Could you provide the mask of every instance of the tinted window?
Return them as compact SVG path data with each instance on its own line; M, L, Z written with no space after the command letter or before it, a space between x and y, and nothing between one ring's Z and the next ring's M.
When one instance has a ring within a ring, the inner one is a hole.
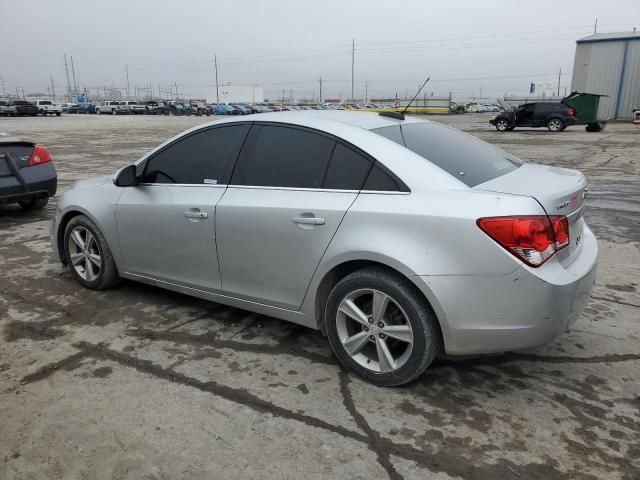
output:
M483 141L454 129L432 123L413 123L402 125L402 133L406 147L449 173L471 187L503 175L519 167L521 162L514 157ZM378 133L383 129L371 130Z
M337 144L332 157L326 176L324 184L324 188L333 189L337 189L360 190L370 169L371 163L368 159L350 148Z
M388 173L385 170L381 165L376 162L370 172L364 185L363 190L382 191L403 191L407 189L401 187L401 185Z
M307 188L320 188L333 146L335 142L326 137L304 130L268 125L253 128L245 144L233 174L232 184L239 185L288 187Z
M148 183L205 184L217 184L223 181L224 168L238 150L249 126L237 125L205 130L188 136L171 145L152 157L149 161L143 182Z

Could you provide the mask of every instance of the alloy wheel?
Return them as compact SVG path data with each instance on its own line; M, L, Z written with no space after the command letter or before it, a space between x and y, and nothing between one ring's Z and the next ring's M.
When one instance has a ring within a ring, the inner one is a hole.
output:
M86 228L82 226L77 226L71 232L69 236L69 255L71 263L77 274L86 281L91 282L95 281L101 273L102 265L102 259L100 249L97 241L94 235Z
M548 127L550 131L555 132L560 131L562 127L562 124L560 120L556 119L553 119L549 121Z
M341 301L337 312L336 325L339 339L346 353L356 362L363 367L373 372L384 373L392 372L402 367L410 357L413 347L413 331L407 315L397 302L390 296L381 291L373 289L359 289L348 294Z
M502 131L504 131L508 129L509 125L507 121L502 119L500 120L498 120L496 124L497 130Z

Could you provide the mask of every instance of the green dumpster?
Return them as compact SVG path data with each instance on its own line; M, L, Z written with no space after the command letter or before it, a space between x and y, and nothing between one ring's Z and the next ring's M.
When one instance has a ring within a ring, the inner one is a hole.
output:
M577 125L586 125L585 129L589 132L597 132L603 130L606 125L606 121L598 119L599 102L601 97L607 95L602 95L578 92L572 92L570 95L562 99L561 102L568 105L574 109L574 115Z

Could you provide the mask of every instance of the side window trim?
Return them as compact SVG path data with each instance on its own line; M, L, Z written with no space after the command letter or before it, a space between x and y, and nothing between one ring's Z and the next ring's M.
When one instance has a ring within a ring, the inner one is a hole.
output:
M153 158L184 140L194 135L208 131L223 128L228 128L234 126L248 126L247 130L239 145L234 159L228 160L222 171L222 182L215 185L201 184L167 184L159 182L154 183L148 182L141 182L140 185L151 186L165 185L178 186L199 186L218 187L227 185L231 178L231 172L229 172L229 167L234 168L236 162L247 138L251 130L253 122L231 122L220 125L216 125L202 128L183 135L166 145L161 149L155 152L144 160L144 168L140 177L145 179L149 164Z

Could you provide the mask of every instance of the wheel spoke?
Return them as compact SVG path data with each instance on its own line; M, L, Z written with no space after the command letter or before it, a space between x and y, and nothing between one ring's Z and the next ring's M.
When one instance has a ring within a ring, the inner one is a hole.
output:
M88 259L97 267L100 268L101 266L101 257L98 255L93 253L89 253L88 255Z
M79 249L84 249L85 245L85 243L79 231L77 229L72 232L70 236Z
M369 339L369 332L362 331L349 337L342 341L343 346L348 353L353 356L359 352L367 343Z
M366 315L352 300L348 299L342 302L339 308L340 311L355 321L364 325L368 325L368 320Z
M396 369L396 363L394 358L389 350L385 340L379 337L375 337L376 343L376 348L381 372L387 372L392 371Z
M82 253L71 253L70 255L71 261L73 265L77 265L82 261L84 257Z
M95 274L94 267L92 262L86 259L85 263L86 279L90 281L94 279L95 278Z
M379 291L374 291L373 296L373 304L372 311L374 322L377 323L381 321L384 322L384 315L386 311L389 304L389 297L385 294Z
M413 344L413 338L412 331L409 325L391 325L383 328L382 330L386 336L399 340L406 343Z
M87 250L90 250L92 246L92 244L95 244L95 240L92 234L87 229L86 236L86 242Z

